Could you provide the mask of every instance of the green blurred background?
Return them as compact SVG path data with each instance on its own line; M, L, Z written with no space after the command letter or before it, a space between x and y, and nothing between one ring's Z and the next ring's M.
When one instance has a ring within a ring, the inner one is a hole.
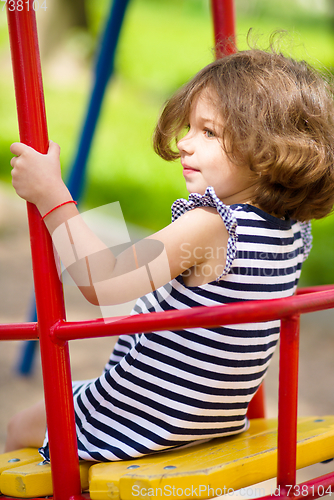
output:
M213 34L209 0L132 0L127 11L116 59L116 71L107 92L89 160L87 186L81 207L87 209L116 201L120 202L126 221L155 231L170 222L170 205L177 198L187 196L179 163L165 163L152 151L151 138L157 117L164 102L175 90L203 66L213 60ZM76 150L91 86L91 72L99 36L110 7L108 0L71 0L40 0L40 6L48 7L37 11L49 132L50 138L60 144L62 149L62 165L65 178ZM331 71L334 67L334 0L311 0L236 0L237 38L239 48L246 48L246 38L249 28L253 28L253 36L263 48L267 47L270 34L277 29L287 30L289 34L284 41L284 50L296 57L306 59L321 71ZM5 12L0 4L0 181L10 183L10 144L18 139L17 123ZM313 223L314 247L303 271L302 285L334 283L334 217L330 217Z

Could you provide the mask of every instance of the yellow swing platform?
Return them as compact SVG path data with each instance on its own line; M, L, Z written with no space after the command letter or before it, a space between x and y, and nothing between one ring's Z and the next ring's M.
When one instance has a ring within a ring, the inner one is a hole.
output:
M89 491L89 495L92 500L128 500L148 498L155 500L166 497L182 499L199 498L203 499L212 498L226 494L231 495L237 490L248 487L277 476L277 419L251 419L249 430L237 436L218 439L181 450L162 453L130 461L104 463L80 462L81 487L83 491ZM50 464L45 464L36 449L29 448L0 455L0 490L3 495L19 498L28 498L53 495L51 471ZM298 419L297 434L297 469L333 458L334 442L334 415L323 417L304 417ZM312 493L312 484L307 487ZM326 490L324 486L318 493Z

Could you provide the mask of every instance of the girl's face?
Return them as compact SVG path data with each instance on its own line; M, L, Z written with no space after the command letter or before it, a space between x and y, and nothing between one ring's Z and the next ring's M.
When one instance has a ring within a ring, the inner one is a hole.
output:
M228 158L221 145L221 140L214 130L221 130L222 124L213 101L206 89L197 96L192 106L189 118L189 131L177 144L181 157L181 162L188 192L203 194L208 186L213 186L218 197L227 205L249 202L255 190L255 176L247 166L243 167L234 165Z

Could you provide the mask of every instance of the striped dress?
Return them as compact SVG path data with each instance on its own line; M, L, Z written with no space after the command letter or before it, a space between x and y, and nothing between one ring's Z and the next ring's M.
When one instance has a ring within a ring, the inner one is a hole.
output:
M111 461L130 459L203 440L240 433L248 427L246 415L248 404L265 376L279 336L279 321L212 328L191 328L179 331L162 331L120 337L102 375L96 380L74 384L74 399L79 457L86 460ZM287 297L295 292L303 261L311 249L310 225L290 220L278 219L249 204L224 205L210 186L203 195L191 194L189 200L179 199L172 206L173 220L195 207L215 207L222 218L229 233L226 267L214 282L194 287L186 287L180 275L167 285L139 299L132 314L142 314L201 306L211 306L233 302ZM48 459L47 439L40 450L44 458Z

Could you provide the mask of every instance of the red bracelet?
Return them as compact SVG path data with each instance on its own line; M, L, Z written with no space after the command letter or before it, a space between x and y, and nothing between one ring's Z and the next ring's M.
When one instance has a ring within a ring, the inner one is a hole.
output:
M73 200L68 200L56 206L49 211L43 216L42 215L42 220L51 213L62 206L63 206L70 203L75 203L73 204L77 205L77 202Z

